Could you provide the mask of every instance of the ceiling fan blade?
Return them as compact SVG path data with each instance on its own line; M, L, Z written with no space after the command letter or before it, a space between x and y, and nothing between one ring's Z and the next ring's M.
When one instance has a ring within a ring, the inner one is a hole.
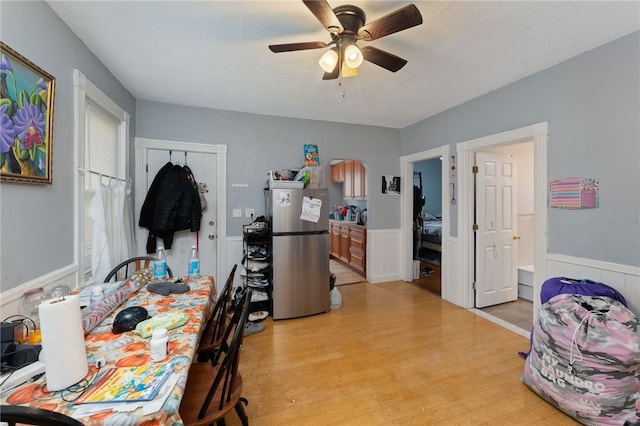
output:
M331 7L326 0L303 0L303 2L307 7L315 16L322 25L326 29L333 34L338 34L343 32L344 28Z
M272 52L277 53L293 51L305 50L323 48L328 46L328 44L324 42L317 41L315 42L307 42L293 43L283 44L269 45L269 48Z
M334 70L329 73L327 72L325 72L322 79L325 80L330 80L335 79L339 77L339 68L340 68L338 64L335 65Z
M363 40L370 41L422 24L423 21L420 12L415 5L410 4L363 26L358 31L358 37Z
M404 59L380 49L370 46L365 46L360 49L363 55L364 59L392 72L396 72L406 65L407 61Z

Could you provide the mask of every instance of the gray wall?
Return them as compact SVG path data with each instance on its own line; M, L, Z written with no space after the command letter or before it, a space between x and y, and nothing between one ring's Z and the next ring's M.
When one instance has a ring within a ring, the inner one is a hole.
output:
M227 236L238 236L242 235L242 225L247 223L248 219L232 218L232 208L254 207L256 215L264 214L263 188L269 169L283 169L301 166L304 159L303 144L317 144L321 165L326 173L325 185L333 192L330 196L333 203L342 202L341 189L330 183L330 160L341 158L358 159L367 165L369 222L368 227L372 229L400 228L399 212L400 198L382 196L379 183L382 176L387 174L400 175L400 131L396 129L277 117L139 101L137 105L137 120L136 135L140 137L189 142L228 145L227 166ZM230 187L235 183L249 183L249 189L239 189Z
M135 125L135 100L86 47L53 12L46 3L39 1L3 1L0 23L2 41L56 78L56 83L53 126L52 185L33 185L4 182L0 183L0 289L5 290L74 263L74 162L73 69L78 69L125 110L132 114L131 136Z
M549 121L548 176L550 180L571 176L599 178L600 184L600 209L572 211L550 208L548 212L548 252L636 266L640 266L640 191L640 32L635 32L594 50L587 52L541 72L420 122L402 130L402 156L447 144L453 147L459 142L502 132L545 121ZM452 223L457 224L455 209L452 213ZM457 236L457 227L453 226L452 234Z
M422 210L426 213L429 213L435 216L442 216L442 175L442 162L440 159L436 158L414 163L414 172L421 172L422 176L422 192L425 198L425 205Z
M328 161L335 158L359 159L366 164L369 184L369 226L373 229L399 228L399 197L382 197L378 185L382 175L400 175L400 156L545 121L550 121L549 179L571 176L592 176L600 179L600 209L579 211L549 210L549 252L640 266L640 229L638 225L640 175L639 74L640 33L635 33L428 119L402 130L263 116L135 101L127 91L42 1L3 1L0 19L1 40L56 77L52 186L0 183L0 289L5 290L73 263L74 240L73 99L72 71L77 68L132 116L131 136L221 144L229 146L227 183L250 183L249 191L227 187L229 208L254 205L258 214L263 210L262 189L267 169L292 167L301 163L303 143L317 143L322 165L328 171ZM244 219L233 219L228 211L228 236L240 235ZM453 236L456 232L455 209L452 214ZM334 193L331 200L341 198Z

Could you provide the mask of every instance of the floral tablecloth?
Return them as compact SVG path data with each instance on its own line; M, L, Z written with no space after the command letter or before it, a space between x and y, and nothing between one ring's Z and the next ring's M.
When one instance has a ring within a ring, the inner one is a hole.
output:
M114 318L121 309L131 306L141 306L147 309L151 316L161 313L182 312L189 316L188 323L169 331L169 355L163 362L170 362L174 364L174 373L179 375L178 381L159 412L144 416L141 408L128 412L120 412L106 411L79 419L83 424L90 425L178 425L182 424L178 411L186 383L189 367L193 358L204 325L204 321L210 314L215 288L213 276L199 278L196 282L183 281L190 286L191 290L185 293L165 296L150 292L145 286L133 294L108 316L104 321L85 336L89 373L85 380L89 383L97 374L96 361L103 357L106 361L105 368L112 367L138 366L151 363L149 351L149 340L131 331L120 334L113 334L110 329ZM46 376L36 381L22 385L1 395L0 400L1 404L27 405L59 412L72 416L79 406L72 401L81 393L46 392Z

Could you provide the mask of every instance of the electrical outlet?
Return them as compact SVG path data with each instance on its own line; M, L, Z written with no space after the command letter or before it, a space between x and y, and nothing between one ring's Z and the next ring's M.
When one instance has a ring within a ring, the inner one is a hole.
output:
M240 209L233 209L233 211L232 216L238 218L242 217L242 210Z
M254 214L254 209L252 208L246 208L245 211L245 217L252 217Z

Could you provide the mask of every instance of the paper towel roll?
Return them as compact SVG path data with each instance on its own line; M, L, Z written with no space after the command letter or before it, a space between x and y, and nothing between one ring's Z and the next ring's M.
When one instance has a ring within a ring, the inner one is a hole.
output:
M88 374L88 364L87 360L80 306L78 296L66 296L62 299L50 299L43 302L39 305L39 310L47 387L51 391L61 390L78 382Z

